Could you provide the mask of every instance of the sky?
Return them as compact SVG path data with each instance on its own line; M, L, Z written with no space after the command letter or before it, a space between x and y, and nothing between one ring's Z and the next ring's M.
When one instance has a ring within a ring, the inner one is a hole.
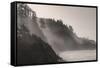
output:
M56 20L60 19L64 22L62 23L69 25L67 26L71 25L73 27L74 31L77 35L79 37L83 37L93 40L97 41L96 40L96 8L81 7L77 7L73 6L74 7L70 6L61 6L47 5L28 4L28 5L32 10L36 12L37 17L48 18L54 18Z

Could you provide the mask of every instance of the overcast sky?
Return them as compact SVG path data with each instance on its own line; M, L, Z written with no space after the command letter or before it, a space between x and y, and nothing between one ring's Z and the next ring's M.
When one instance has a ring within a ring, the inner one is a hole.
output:
M71 25L73 28L75 33L80 37L84 37L89 39L96 40L96 8L92 8L80 7L63 6L59 6L45 5L28 4L30 8L36 12L37 17L48 18L53 18L57 20L57 19L61 19L62 20L64 24Z

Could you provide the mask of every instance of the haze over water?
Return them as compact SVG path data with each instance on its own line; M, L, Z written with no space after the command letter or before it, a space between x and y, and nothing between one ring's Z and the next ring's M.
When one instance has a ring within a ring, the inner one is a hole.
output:
M66 51L62 52L59 54L61 58L62 58L66 61L79 61L92 60L96 60L96 50L75 50L77 51L73 50L75 51Z

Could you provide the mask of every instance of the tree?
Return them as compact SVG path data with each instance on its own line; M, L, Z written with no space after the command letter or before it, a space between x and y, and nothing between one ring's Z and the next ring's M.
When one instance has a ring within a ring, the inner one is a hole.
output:
M41 28L45 28L45 24L44 19L41 18L40 21L40 26Z
M73 32L73 29L71 25L69 25L69 30Z

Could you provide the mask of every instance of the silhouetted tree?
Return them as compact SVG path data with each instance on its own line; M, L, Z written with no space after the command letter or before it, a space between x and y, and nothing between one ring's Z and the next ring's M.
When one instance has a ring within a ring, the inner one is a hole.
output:
M73 32L73 29L71 25L69 25L69 30Z
M41 28L45 28L45 24L44 19L41 18L40 21L40 26Z

